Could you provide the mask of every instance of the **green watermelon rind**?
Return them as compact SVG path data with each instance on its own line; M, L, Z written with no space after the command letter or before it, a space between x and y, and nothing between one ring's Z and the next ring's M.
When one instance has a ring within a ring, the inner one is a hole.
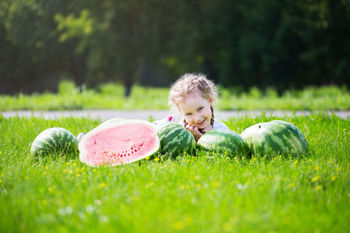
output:
M57 127L49 128L41 132L34 140L31 146L30 153L33 156L43 156L51 154L55 154L74 153L78 151L78 141L76 137L69 131L63 128Z
M273 156L284 154L285 155L300 155L308 153L308 144L304 136L298 128L292 124L288 122L280 120L272 120L274 121L259 123L251 126L244 130L241 135L247 142L251 151L253 155L262 156L266 155Z
M116 123L124 122L125 121L129 120L131 119L119 118L112 118L103 122L99 125L96 127L100 127Z
M179 124L171 123L161 128L158 133L160 139L161 145L161 154L165 155L170 158L175 158L180 155L189 154L191 155L195 153L196 149L196 144L194 136Z
M248 145L244 139L237 133L229 130L211 130L206 133L199 139L197 143L198 147L204 150L214 152L220 153L224 153L230 156L236 156L234 155L244 156L248 156L250 151Z
M148 153L142 156L140 156L134 159L128 160L127 164L128 163L131 163L151 156L157 153L160 149L160 141L158 136L156 127L151 123L147 121L134 119L126 119L128 120L124 120L112 122L107 123L103 125L100 125L90 131L85 135L84 136L79 143L79 159L81 162L93 167L97 167L102 165L97 165L86 160L86 154L87 152L84 146L85 141L91 136L105 129L121 125L129 124L131 125L136 123L140 123L145 124L153 128L155 133L156 143L157 146L151 151ZM104 166L113 166L122 165L117 163L113 164L104 164Z

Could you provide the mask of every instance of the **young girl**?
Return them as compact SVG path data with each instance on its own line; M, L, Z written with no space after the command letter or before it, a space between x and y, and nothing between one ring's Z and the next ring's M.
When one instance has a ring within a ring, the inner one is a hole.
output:
M229 128L222 122L214 118L214 113L213 104L217 96L217 91L214 83L206 78L206 76L202 74L196 74L188 73L180 77L172 86L169 93L169 105L170 105L179 112L182 119L180 123L190 132L194 135L196 141L198 141L201 136L212 129L216 129L229 130ZM171 115L169 118L154 122L158 125L164 123L173 122L174 119ZM77 135L79 142L85 133Z
M202 74L196 74L188 73L179 78L172 86L169 93L169 104L177 109L181 116L182 117L181 122L184 127L194 135L196 141L198 141L201 136L212 129L220 129L229 130L229 128L222 122L214 118L214 113L213 104L217 96L217 91L214 83L206 78L206 76Z

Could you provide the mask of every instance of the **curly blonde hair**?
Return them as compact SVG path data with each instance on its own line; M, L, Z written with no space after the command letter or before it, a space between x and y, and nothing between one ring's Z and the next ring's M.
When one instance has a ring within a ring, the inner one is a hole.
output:
M192 92L198 90L200 91L202 97L206 99L212 98L213 102L217 97L217 89L215 85L212 81L208 80L204 74L196 73L186 73L179 78L171 87L169 94L169 104L172 108L176 107L178 110L178 104L182 102L185 97ZM212 126L214 122L214 111L212 106L211 108L212 115L211 122Z

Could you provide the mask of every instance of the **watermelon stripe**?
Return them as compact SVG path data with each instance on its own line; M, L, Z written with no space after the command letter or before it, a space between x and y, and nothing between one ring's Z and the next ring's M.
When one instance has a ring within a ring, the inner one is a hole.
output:
M302 144L304 137L297 128L292 126L293 125L286 125L286 128L289 133L290 131L290 133L287 138L286 134L285 137L285 139L290 141L292 147L294 151L298 153L301 152L304 148Z
M176 127L171 127L174 128L168 131L167 132L165 135L165 137L167 137L171 135L177 135L185 137L185 135L182 135L183 129Z

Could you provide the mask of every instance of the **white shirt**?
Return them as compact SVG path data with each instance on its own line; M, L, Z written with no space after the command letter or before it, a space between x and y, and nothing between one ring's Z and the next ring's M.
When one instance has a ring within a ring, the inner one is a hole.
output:
M220 130L230 130L226 124L218 120L214 120L213 129Z
M213 129L218 130L230 130L226 124L218 120L214 120ZM181 124L183 127L184 125L183 120L182 120L178 123Z
M172 122L175 123L176 121L176 119L172 116L167 117L169 118L165 118L154 122L156 125L160 127L167 124ZM214 120L213 129L218 130L230 130L226 124L218 120ZM178 122L178 123L183 126L183 120L182 120Z

